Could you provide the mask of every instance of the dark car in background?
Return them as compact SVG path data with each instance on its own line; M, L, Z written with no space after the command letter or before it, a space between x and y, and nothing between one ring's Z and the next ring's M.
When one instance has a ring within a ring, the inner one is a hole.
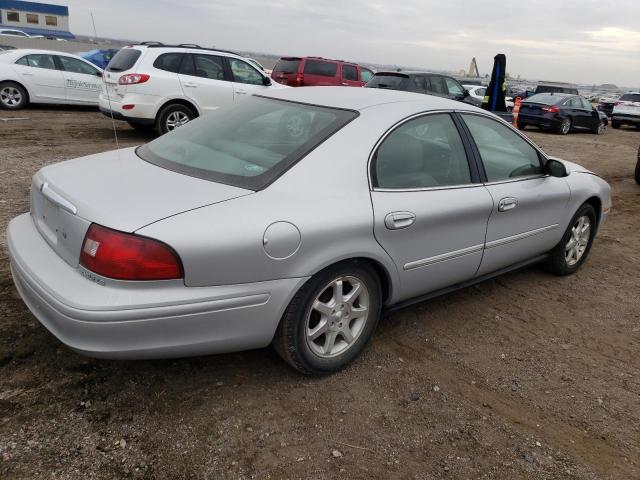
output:
M469 95L469 92L454 78L444 75L425 72L403 72L377 72L367 84L366 88L375 88L397 90L434 95L473 104L473 101Z
M314 86L340 86L363 87L373 76L373 71L358 64L341 60L333 60L320 57L282 57L273 68L271 78L277 82L291 87Z
M578 90L576 86L572 84L560 82L549 82L539 81L534 93L536 94L545 93L562 93L574 95L578 95L579 94Z
M566 135L573 130L586 130L599 134L603 132L606 124L600 113L591 104L586 98L576 95L561 93L544 93L537 94L522 101L518 118L518 128L523 129L529 126L551 129L560 134Z

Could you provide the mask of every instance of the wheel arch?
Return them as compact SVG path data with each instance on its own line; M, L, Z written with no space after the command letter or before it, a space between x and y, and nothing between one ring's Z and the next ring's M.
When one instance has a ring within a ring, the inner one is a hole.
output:
M170 105L176 104L185 106L191 109L195 113L196 117L200 116L200 112L196 105L192 102L186 99L182 98L174 98L168 100L161 104L157 111L155 116L157 121L158 116L163 109Z
M584 203L584 204L588 204L592 206L594 209L596 213L596 221L598 226L599 226L601 217L602 215L602 203L601 199L597 196L593 196L589 197Z
M21 87L26 92L27 98L27 104L31 103L32 94L27 86L19 81L12 79L2 79L4 80L0 80L0 83L4 83L6 82L15 84Z

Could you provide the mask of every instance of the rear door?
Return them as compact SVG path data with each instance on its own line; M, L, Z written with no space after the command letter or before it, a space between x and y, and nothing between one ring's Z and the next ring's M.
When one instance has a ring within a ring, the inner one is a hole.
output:
M233 57L227 57L228 64L233 78L234 102L240 101L255 93L259 93L269 88L265 83L265 77L255 68L247 62Z
M356 65L342 63L340 66L341 68L341 85L345 86L358 87L363 86L363 83L359 80L358 69Z
M501 121L484 115L466 113L461 115L470 132L485 170L487 181L485 185L493 200L487 228L485 249L478 275L487 274L547 252L559 242L566 227L563 223L570 192L566 179L544 175L541 155L528 141Z
M18 59L14 65L14 68L21 80L29 89L31 94L36 96L33 100L48 101L65 102L66 98L65 85L65 80L62 72L56 66L53 55L47 54L29 54Z
M427 92L432 95L443 97L448 97L448 90L443 77L438 75L433 75L426 77L426 82Z
M573 127L584 128L588 128L590 124L590 119L587 115L585 111L580 97L575 96L566 100L563 105L563 108L568 110L573 122Z
M197 106L203 115L221 107L232 105L234 101L234 89L231 74L226 65L224 57L206 53L188 53L182 65L179 75L179 79L185 96Z
M464 144L451 115L446 113L424 114L401 123L382 140L371 161L372 202L374 211L374 233L377 240L393 259L400 276L400 299L411 298L470 279L475 275L481 261L488 219L493 205L491 196L480 180L475 164L468 160L471 156L469 146Z
M443 77L447 88L449 98L460 101L464 101L465 97L465 93L464 88L459 82L452 78L448 77Z
M339 74L338 63L331 61L307 58L304 63L303 76L303 81L305 86L322 86L341 85Z
M59 67L62 70L65 81L65 89L66 99L73 103L92 104L94 105L98 103L98 97L102 87L102 74L98 69L88 63L81 60L63 55L58 55L55 59Z

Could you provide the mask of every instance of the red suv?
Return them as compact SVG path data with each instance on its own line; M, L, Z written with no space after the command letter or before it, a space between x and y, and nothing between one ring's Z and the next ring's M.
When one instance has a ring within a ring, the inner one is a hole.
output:
M273 69L271 77L277 82L285 85L297 87L304 86L343 86L362 87L374 76L372 71L357 64L336 60L325 59L321 57L282 57Z

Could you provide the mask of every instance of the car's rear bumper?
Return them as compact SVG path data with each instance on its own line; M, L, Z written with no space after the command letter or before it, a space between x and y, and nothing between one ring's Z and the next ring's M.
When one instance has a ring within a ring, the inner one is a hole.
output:
M128 117L124 115L120 112L100 107L99 109L101 113L108 117L116 120L120 120L138 124L143 125L152 125L156 122L152 119L133 117Z
M180 281L148 282L126 282L103 279L85 271L81 267L73 268L58 256L41 237L28 213L11 220L7 232L11 270L17 290L27 306L40 322L62 342L77 351L91 356L122 359L179 357L235 351L263 347L270 343L286 306L307 278L294 278L248 284L208 287L187 287Z
M635 124L640 124L640 115L627 114L623 114L614 112L612 115L612 121L618 121L616 122Z
M561 121L555 118L549 118L545 116L522 114L518 114L518 123L521 124L533 125L536 126L550 128L558 128L561 122Z
M153 95L129 94L122 96L107 96L104 92L99 95L99 108L102 113L108 116L113 114L113 118L140 124L152 125L155 121L156 112L158 108L158 104L159 98ZM128 109L122 108L126 105Z

